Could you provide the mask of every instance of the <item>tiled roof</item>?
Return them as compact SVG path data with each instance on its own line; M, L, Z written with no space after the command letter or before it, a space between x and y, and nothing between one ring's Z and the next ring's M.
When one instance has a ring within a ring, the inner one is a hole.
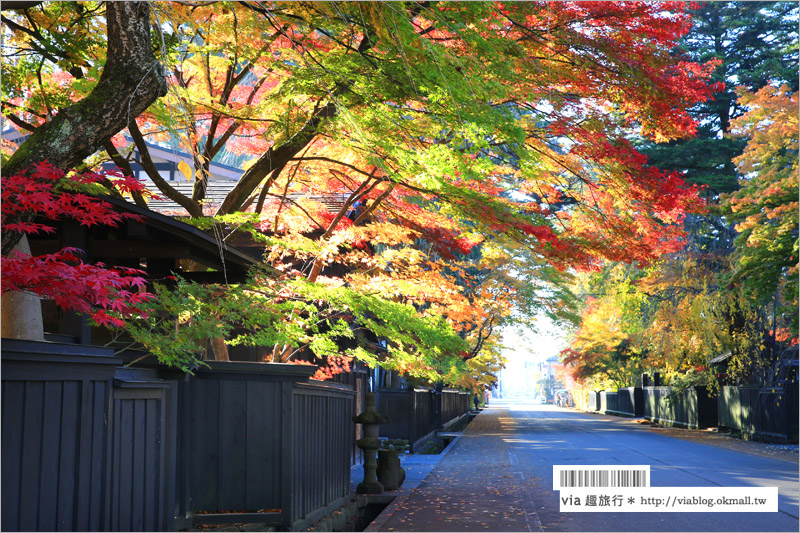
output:
M296 201L302 198L310 199L325 205L329 211L335 213L339 211L346 201L348 195L342 194L317 194L291 193L287 195L289 200ZM227 195L235 186L237 182L225 180L211 180L206 193L206 203L212 210L221 205ZM151 210L163 213L180 213L185 211L182 207L162 194L151 180L142 180L146 187L151 191L159 195L161 199L148 201L148 206ZM175 181L170 183L174 188L186 196L191 197L193 184L185 181Z

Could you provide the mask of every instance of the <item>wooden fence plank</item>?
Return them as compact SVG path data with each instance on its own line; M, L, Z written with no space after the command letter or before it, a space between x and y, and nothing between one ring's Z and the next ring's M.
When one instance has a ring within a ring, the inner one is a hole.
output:
M218 511L251 511L243 508L246 500L246 479L247 475L246 452L247 448L250 444L247 440L247 421L246 412L247 408L246 383L240 381L226 380L220 380L219 421L219 480Z
M33 531L37 529L40 504L41 441L42 437L43 397L44 382L40 381L30 381L26 383L24 397L24 411L22 415L22 431L23 435L20 492L20 503L27 511L20 514L19 529L25 531Z
M121 400L114 399L113 403L112 428L112 450L110 467L114 474L111 479L110 490L111 495L110 508L111 519L109 527L111 531L120 531L119 518L121 483L119 475L121 462L121 451L122 445L120 441L121 437L121 415L120 404Z
M192 506L194 511L218 511L217 501L219 462L219 382L215 380L196 379L191 382L191 396L189 408L189 438L184 447L191 455L189 466Z
M20 423L23 419L25 383L18 381L3 381L2 388L2 434L3 438L1 451L2 455L2 505L0 517L0 522L3 531L19 530L20 506L21 457L23 446L23 431Z
M133 442L131 488L131 531L143 531L144 495L146 490L145 477L145 414L143 400L126 400L131 404L133 421Z
M90 390L91 401L90 406L90 418L91 422L90 441L86 444L91 450L91 456L88 464L90 469L89 476L90 495L89 500L89 530L96 531L103 530L103 516L106 511L104 494L106 489L105 462L106 458L107 438L106 422L108 417L107 406L110 387L108 382L94 380L85 384Z
M39 510L38 531L55 531L57 522L58 483L60 430L59 420L62 407L62 384L58 382L44 382L44 403L43 408L41 466L40 497L42 504Z
M293 432L292 420L293 416L293 394L291 382L283 381L281 385L281 414L279 419L281 435L281 447L280 451L281 463L281 506L282 512L281 525L285 528L291 527L295 510L293 508L293 481L294 465Z
M117 531L132 531L132 504L133 498L132 489L134 444L133 431L133 404L129 401L120 401L118 405L120 420L120 460L118 472L120 482L119 497L120 505L118 509L118 522Z
M75 487L77 474L78 429L80 408L79 404L81 383L77 381L61 381L62 389L59 454L58 497L56 512L58 531L67 531L74 530L75 510Z
M258 510L263 502L261 495L268 494L269 490L269 481L267 477L270 466L270 462L266 452L269 447L269 433L267 425L270 410L267 400L267 384L248 382L245 384L246 390L246 434L245 439L248 444L245 453L245 461L247 465L245 485L246 510Z
M160 422L161 402L158 398L144 399L144 430L146 437L144 448L144 465L146 465L143 500L144 510L142 519L143 531L153 531L159 529L159 521L162 481L160 477L160 446L161 441Z

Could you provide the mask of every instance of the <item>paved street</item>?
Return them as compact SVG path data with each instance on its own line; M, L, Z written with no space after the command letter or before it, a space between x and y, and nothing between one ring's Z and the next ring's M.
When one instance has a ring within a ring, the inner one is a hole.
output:
M464 434L411 494L389 507L370 529L386 531L798 531L798 468L796 451L791 448L739 441L705 432L650 428L629 419L586 413L544 405L495 401L472 422ZM779 513L559 513L558 492L552 491L552 468L553 464L562 465L596 464L600 465L651 464L651 486L722 487L749 486L779 486Z

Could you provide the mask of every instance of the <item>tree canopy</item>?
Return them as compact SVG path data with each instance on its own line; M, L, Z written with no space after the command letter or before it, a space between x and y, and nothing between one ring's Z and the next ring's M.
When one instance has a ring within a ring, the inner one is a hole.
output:
M283 277L241 288L250 296L266 283L280 284L266 292L272 299L290 298L315 307L285 311L285 318L307 321L321 312L329 330L346 335L335 316L347 309L377 337L390 339L388 353L377 360L356 349L347 355L432 377L448 373L430 363L455 364L497 344L485 342L498 323L527 317L542 308L557 316L569 316L568 295L558 288L575 272L597 269L607 259L646 265L682 245L684 213L701 208L698 192L675 173L651 167L630 141L633 134L660 142L692 136L698 124L688 111L720 88L709 81L720 61L694 62L670 54L692 23L681 2L332 2L92 3L49 2L2 14L9 38L4 41L3 105L6 120L33 133L7 160L8 168L21 171L59 149L76 155L52 163L65 169L111 159L124 169L135 147L155 188L182 207L179 213L227 238L249 227L265 241L265 261L283 272ZM193 184L192 195L184 195L159 175L148 151L155 144L187 152L193 164L180 169ZM207 200L211 161L230 163L243 169L233 189L217 206ZM308 321L295 337L274 337L273 360L284 360L318 337ZM422 321L410 337L402 337L410 312ZM333 209L318 200L332 195L340 200ZM145 206L148 198L134 193L134 201ZM318 344L320 355L330 352L330 344ZM111 81L125 85L124 90L106 88ZM120 48L116 41L139 44Z
M679 384L709 382L778 383L787 376L783 358L792 359L790 346L797 343L797 150L798 128L796 116L797 66L797 5L786 2L708 2L691 8L695 24L674 52L700 61L721 59L712 79L724 82L712 98L688 110L701 123L697 138L663 143L637 142L654 165L679 171L688 182L709 185L704 194L709 201L708 210L686 216L684 225L687 235L686 245L642 270L608 262L600 273L583 278L575 291L589 298L573 342L564 355L574 375L587 384L633 385L643 371L662 371ZM710 368L706 362L725 355L721 368Z

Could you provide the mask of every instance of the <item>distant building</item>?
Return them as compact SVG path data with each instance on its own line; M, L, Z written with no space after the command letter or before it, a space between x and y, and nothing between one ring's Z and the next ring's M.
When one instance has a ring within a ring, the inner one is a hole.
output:
M552 356L540 363L540 369L541 377L539 393L544 396L548 402L553 400L556 390L563 388L563 384L557 376L557 368L561 365L558 356Z

